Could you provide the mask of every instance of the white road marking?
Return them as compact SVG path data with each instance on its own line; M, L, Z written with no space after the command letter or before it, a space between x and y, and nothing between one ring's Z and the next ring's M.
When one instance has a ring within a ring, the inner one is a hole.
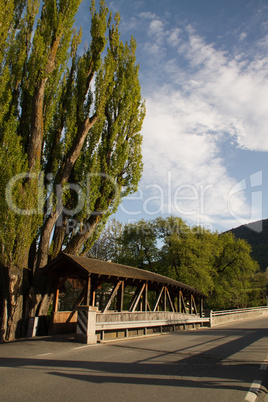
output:
M46 353L37 355L37 357L45 356L53 354L50 352L48 353Z
M257 397L257 393L260 387L262 382L258 380L254 380L254 381L251 386L250 389L245 398L245 401L252 402L254 402L255 401Z
M268 355L267 355L263 363L262 365L261 363L260 370L266 370L268 365Z
M74 350L75 350L84 348L89 347L94 345L82 345L84 346L80 346L73 348L71 349Z

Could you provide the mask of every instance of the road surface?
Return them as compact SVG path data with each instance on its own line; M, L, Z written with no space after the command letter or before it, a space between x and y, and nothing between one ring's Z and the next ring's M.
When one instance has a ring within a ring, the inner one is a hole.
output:
M0 345L0 401L8 402L79 401L121 402L136 401L147 402L154 401L203 401L255 401L258 394L258 400L267 400L266 390L268 355L268 319L259 318L212 328L206 328L138 339L119 341L111 343L92 345L76 344L71 337L48 337L27 339Z

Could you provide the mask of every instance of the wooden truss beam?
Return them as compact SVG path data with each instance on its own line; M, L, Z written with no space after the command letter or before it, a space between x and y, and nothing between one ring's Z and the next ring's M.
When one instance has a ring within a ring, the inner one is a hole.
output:
M117 306L117 310L118 312L122 312L123 310L124 294L124 281L121 281L121 285L119 291L118 290Z
M143 305L143 311L147 311L148 301L148 283L146 283L145 286L144 290Z
M91 291L90 293L91 287L91 280L90 273L88 276L86 285L85 290L85 305L90 305L90 295Z
M196 305L194 296L191 293L190 300L190 314L198 314L197 308Z
M146 286L146 284L145 282L142 286L138 287L136 291L132 302L129 310L130 312L134 312L138 304L141 299L142 294Z
M156 311L158 307L159 303L161 299L162 294L164 289L164 286L162 286L162 288L160 290L156 299L153 311Z
M179 294L179 312L186 313L187 313L186 307L182 291L180 289Z
M122 285L123 281L119 281L115 286L111 294L109 299L106 304L106 305L102 311L102 313L106 313L109 309L111 305L111 304L115 297L120 286Z
M204 316L203 315L203 298L201 295L200 300L200 317Z
M168 297L168 299L172 312L175 312L175 308L170 295L168 288L166 286L165 291ZM165 310L166 312L166 309Z

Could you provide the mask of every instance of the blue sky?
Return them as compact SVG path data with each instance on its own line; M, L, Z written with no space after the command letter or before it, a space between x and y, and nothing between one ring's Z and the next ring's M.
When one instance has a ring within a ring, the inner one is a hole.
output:
M119 11L121 18L120 27L121 37L125 42L133 35L137 42L137 61L140 65L140 80L143 96L146 100L147 112L142 131L144 170L138 192L124 200L115 217L123 222L135 222L142 218L149 219L172 214L181 217L190 225L202 225L211 230L223 231L251 221L268 218L268 170L267 166L268 134L268 2L264 0L139 0L113 0L106 3L113 12ZM89 0L83 0L76 22L83 27L84 36L89 26Z

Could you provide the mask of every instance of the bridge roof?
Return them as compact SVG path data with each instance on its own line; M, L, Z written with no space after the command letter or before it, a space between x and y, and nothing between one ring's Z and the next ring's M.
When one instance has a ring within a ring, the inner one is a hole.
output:
M119 278L127 280L145 281L149 283L166 285L180 289L196 295L205 296L203 293L194 288L170 278L145 270L115 263L73 255L65 253L61 253L58 257L49 263L44 269L45 273L56 274L62 276L76 274L83 278L89 277L87 275L94 276L105 277L110 280Z

